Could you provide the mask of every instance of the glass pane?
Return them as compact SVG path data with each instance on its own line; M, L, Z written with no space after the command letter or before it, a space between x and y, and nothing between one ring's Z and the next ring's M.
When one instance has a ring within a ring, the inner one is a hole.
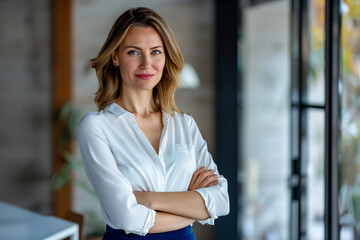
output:
M307 133L307 153L305 156L307 159L306 173L307 181L307 200L306 204L307 208L307 235L306 239L318 239L320 240L325 239L324 230L324 192L325 188L324 183L325 179L324 174L324 159L325 141L324 143L325 135L325 124L324 111L313 109L308 111L307 112L307 126L308 124Z
M242 153L239 163L240 167L239 171L244 186L239 197L242 211L239 216L241 239L288 239L290 199L288 180L290 169L289 136L290 105L289 92L290 83L289 22L289 1L275 1L249 6L244 9L243 22L244 22L241 43L242 49L241 62L243 62L242 91L241 133L240 138Z
M313 104L324 104L325 100L325 78L324 74L325 64L324 59L325 61L325 0L313 0L309 2L309 21L310 29L309 35L310 39L309 48L309 74L307 80L307 94L306 98L308 103Z
M341 71L342 84L340 87L342 93L341 102L341 134L339 172L339 177L340 221L340 236L341 240L360 239L360 0L343 0L341 10L342 10L341 41L342 54Z

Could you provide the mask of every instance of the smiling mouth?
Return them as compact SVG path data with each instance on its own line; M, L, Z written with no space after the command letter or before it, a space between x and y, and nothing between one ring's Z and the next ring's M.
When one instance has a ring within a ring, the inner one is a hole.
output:
M148 80L152 78L155 74L136 74L135 76L143 80Z

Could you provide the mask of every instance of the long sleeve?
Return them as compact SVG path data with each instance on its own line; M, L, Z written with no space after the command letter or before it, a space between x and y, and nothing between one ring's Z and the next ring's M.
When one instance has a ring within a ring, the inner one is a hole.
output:
M197 164L197 168L204 166L208 169L213 169L218 176L219 183L211 187L198 189L196 191L201 195L204 200L207 210L210 216L210 218L199 222L203 224L214 224L214 220L221 216L227 215L230 210L229 198L227 188L227 180L223 176L219 174L217 166L213 160L211 155L208 151L207 144L203 138L196 124L195 120L191 117L189 117L189 126L191 137L192 135Z
M119 170L118 166L110 145L105 136L102 126L104 123L101 113L97 113L87 114L80 122L78 128L78 139L85 170L89 180L97 193L99 197L102 208L102 214L105 221L110 227L117 229L122 229L127 233L132 233L140 235L145 235L154 224L156 212L155 211L137 203L130 183Z

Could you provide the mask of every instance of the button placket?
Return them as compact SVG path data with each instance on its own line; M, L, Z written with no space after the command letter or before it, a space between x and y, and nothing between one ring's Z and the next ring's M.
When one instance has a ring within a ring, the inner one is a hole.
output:
M161 190L161 191L165 191L166 189L166 164L164 158L165 153L165 149L167 145L166 141L167 137L167 130L169 119L170 116L167 113L163 112L163 129L160 140L159 148L158 161L161 166L161 180L159 183Z

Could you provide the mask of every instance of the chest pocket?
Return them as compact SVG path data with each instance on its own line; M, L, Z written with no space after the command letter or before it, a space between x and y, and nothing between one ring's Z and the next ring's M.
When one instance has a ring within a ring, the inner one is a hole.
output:
M194 167L196 166L195 151L194 146L191 144L175 144L174 146L172 160L173 158L174 164L180 165L184 165L188 168L194 165Z
M167 180L167 185L169 190L178 191L185 191L188 187L193 173L196 169L196 159L194 146L190 144L175 144L172 149L168 154L166 158L166 166L167 172L166 176Z

